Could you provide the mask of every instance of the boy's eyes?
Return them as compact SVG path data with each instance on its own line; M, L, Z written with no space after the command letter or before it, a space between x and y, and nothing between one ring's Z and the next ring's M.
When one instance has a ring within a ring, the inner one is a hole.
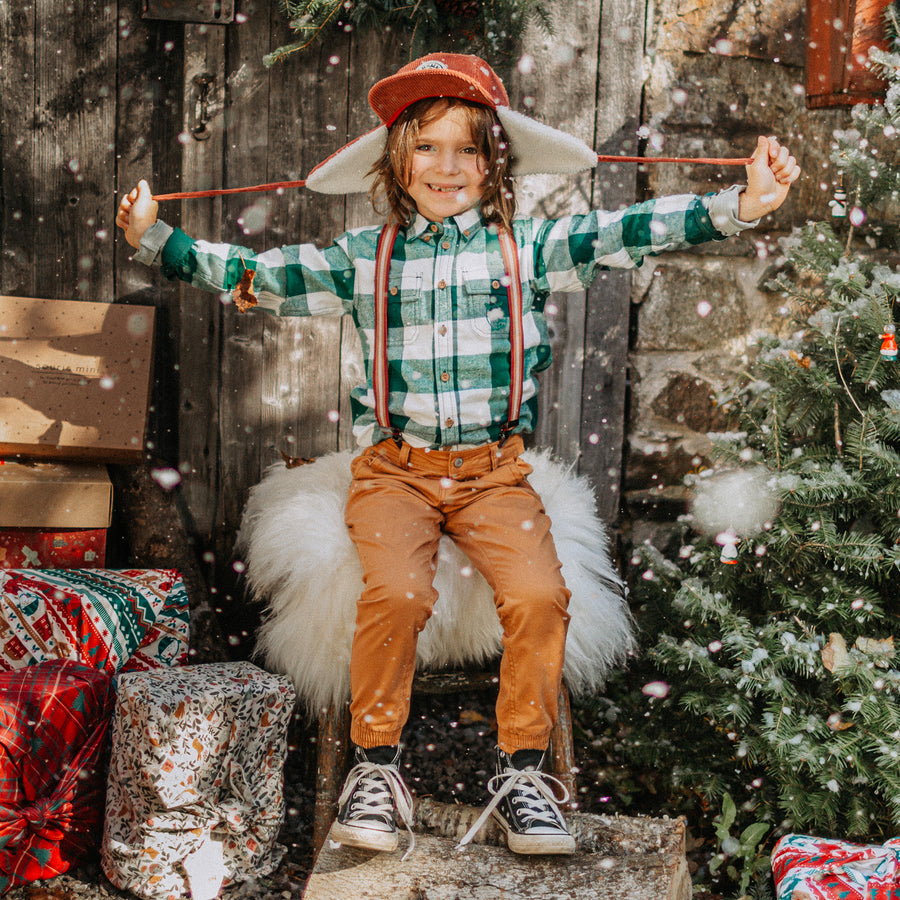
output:
M415 152L427 152L431 150L436 149L434 145L426 144L420 144L415 147ZM474 145L472 146L463 147L460 152L472 155L472 154L477 155L478 151Z

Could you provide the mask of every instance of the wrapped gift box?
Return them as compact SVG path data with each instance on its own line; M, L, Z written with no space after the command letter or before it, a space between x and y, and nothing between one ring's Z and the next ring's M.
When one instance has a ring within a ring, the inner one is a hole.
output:
M187 657L189 634L188 596L181 575L175 570L147 569L121 570L97 569L38 569L0 570L0 670L18 669L52 659L71 659L111 673L126 670L142 670L183 664Z
M36 528L62 530L107 528L111 520L113 494L112 485L105 466L74 463L22 463L11 461L0 461L0 529L15 528Z
M12 461L0 461L0 568L48 568L103 567L105 563L107 529L111 520L113 491L106 467L101 465L70 463L20 463Z
M107 529L87 529L67 531L53 531L42 529L21 528L0 530L0 568L102 568L105 564Z
M25 882L54 877L96 853L99 843L105 788L106 739L114 703L114 691L110 675L68 660L53 660L16 672L0 672L0 869L0 891Z
M790 833L779 840L772 852L772 867L776 885L777 900L900 900L900 839L893 839L879 845L850 843L846 841Z
M282 851L275 842L284 818L283 773L289 723L296 697L287 677L270 674L246 662L201 665L119 676L115 713L101 861L107 877L116 886L150 900L189 896L196 900L216 897L222 885L270 873L277 867Z
M150 398L154 320L154 307L79 301L0 296L0 415L0 457L79 459L107 462L132 462L141 460Z

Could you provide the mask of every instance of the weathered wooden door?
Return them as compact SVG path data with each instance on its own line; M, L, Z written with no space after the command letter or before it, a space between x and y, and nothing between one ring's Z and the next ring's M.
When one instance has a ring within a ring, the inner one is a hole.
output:
M142 19L142 0L36 0L28 3L0 3L0 161L2 165L0 292L14 295L153 303L160 323L150 449L181 471L183 500L200 545L217 564L219 589L227 591L233 541L247 493L282 453L309 457L351 445L348 392L362 373L357 338L348 320L281 320L262 314L242 315L216 297L166 282L159 273L131 262L132 251L115 231L116 198L145 176L157 193L302 178L320 160L376 123L364 99L371 83L405 63L408 53L400 39L376 32L340 35L266 70L262 56L291 37L276 2L237 0L232 24L192 24ZM638 119L645 0L575 0L554 5L555 34L530 33L507 76L513 106L581 137L603 152L633 151ZM604 518L616 519L623 428L629 280L623 273L606 273L585 296L552 298L555 365L542 378L542 420L536 440L594 477ZM198 237L244 243L255 248L304 241L325 243L347 228L377 221L363 196L331 198L295 190L162 204L161 217ZM634 166L599 169L593 177L524 179L519 193L522 212L552 216L634 200Z
M238 522L247 490L281 454L312 456L351 445L347 390L362 375L357 340L348 320L282 321L260 314L243 316L191 290L182 290L180 301L181 391L180 452L187 471L184 490L201 533L222 534L221 553ZM197 126L200 84L206 85L210 138L185 142L183 187L231 186L302 177L317 162L377 122L364 100L369 85L404 62L402 44L373 33L337 37L266 70L261 56L287 37L284 24L267 3L247 8L240 27L187 27L185 35L185 134ZM549 38L536 32L528 38L509 84L513 104L579 136L606 152L633 152L638 124L644 0L557 4L556 34ZM629 278L621 273L605 273L587 295L553 299L555 364L543 381L543 418L536 443L551 447L595 478L603 514L612 521L617 511L624 405ZM346 228L378 221L364 197L332 198L294 191L281 196L237 195L239 199L191 201L184 206L184 228L194 235L244 242L256 248L292 241L326 242ZM521 187L522 210L553 216L587 209L592 204L612 208L634 200L634 167L621 165L579 178L529 178Z

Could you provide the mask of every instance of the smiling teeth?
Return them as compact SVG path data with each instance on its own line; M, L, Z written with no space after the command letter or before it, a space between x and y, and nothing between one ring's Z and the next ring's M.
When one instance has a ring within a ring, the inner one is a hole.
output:
M429 185L432 190L444 193L455 193L464 190L460 187L441 187L434 185Z

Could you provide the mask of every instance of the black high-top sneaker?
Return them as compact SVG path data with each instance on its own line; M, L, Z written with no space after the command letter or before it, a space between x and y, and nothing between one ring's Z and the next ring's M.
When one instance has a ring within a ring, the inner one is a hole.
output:
M489 805L492 815L506 832L509 849L518 854L572 854L575 850L575 841L569 833L552 788L553 782L561 787L564 795L562 802L568 801L568 792L557 778L541 772L544 755L542 750L518 750L510 756L497 747L496 775L488 781L488 791L494 795Z
M395 809L411 834L412 812L412 798L399 772L400 746L384 746L367 749L356 747L356 764L349 773L338 801L338 816L330 833L331 840L344 845L379 851L394 851L398 845L398 836L394 815Z

